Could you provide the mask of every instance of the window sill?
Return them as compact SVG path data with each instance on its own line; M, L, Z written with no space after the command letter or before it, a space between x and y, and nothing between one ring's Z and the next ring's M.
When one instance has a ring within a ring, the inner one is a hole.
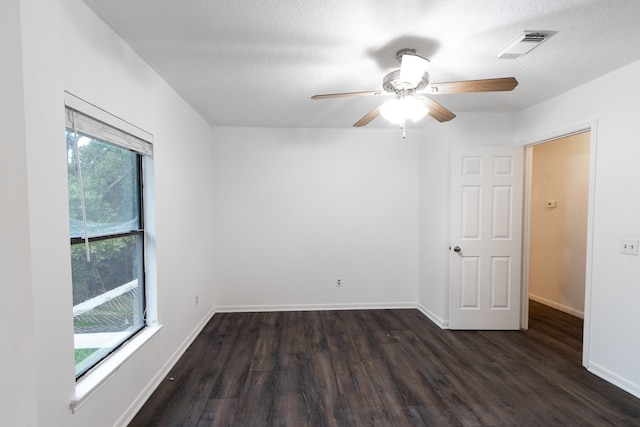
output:
M69 407L72 413L76 412L88 398L101 388L110 378L150 341L160 330L163 326L148 326L134 337L125 345L116 352L102 362L75 384L75 397L71 402Z

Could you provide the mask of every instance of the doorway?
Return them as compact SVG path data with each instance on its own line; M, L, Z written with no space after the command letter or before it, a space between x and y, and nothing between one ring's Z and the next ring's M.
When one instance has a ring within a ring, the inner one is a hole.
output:
M592 209L593 154L595 147L591 127L529 145L526 152L525 221L525 235L523 273L523 327L528 329L529 315L529 299L585 320L583 337L587 338L589 298L590 244ZM587 341L583 338L583 365L586 360Z

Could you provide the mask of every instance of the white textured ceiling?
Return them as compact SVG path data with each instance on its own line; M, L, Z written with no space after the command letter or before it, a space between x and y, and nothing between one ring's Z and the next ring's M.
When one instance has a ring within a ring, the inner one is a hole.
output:
M160 74L174 87L189 104L213 126L348 127L382 101L380 97L360 97L311 101L310 96L316 94L381 89L383 75L399 67L394 53L401 48L412 48L431 60L431 83L475 79L515 76L520 84L513 92L480 94L436 95L432 98L454 112L515 112L559 94L640 58L640 0L207 0L84 0ZM525 30L551 30L559 33L526 56L515 60L496 59L493 54ZM389 127L381 117L371 122L370 127ZM622 82L616 90L639 82Z

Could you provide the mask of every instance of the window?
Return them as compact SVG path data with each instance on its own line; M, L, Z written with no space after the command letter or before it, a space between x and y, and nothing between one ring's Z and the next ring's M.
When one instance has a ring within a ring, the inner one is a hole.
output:
M144 222L142 180L143 156L151 152L151 144L127 133L67 107L66 114L66 138L70 221L69 225L71 250L75 360L75 373L77 379L116 350L130 338L145 327Z

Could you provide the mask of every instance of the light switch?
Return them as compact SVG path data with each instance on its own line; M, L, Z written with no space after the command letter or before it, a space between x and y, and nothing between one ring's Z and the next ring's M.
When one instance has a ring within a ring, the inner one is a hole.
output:
M620 244L620 251L622 254L626 254L638 256L638 249L639 241L638 239L634 239L622 238Z
M546 207L549 208L556 208L557 204L556 200L548 200L546 203Z

